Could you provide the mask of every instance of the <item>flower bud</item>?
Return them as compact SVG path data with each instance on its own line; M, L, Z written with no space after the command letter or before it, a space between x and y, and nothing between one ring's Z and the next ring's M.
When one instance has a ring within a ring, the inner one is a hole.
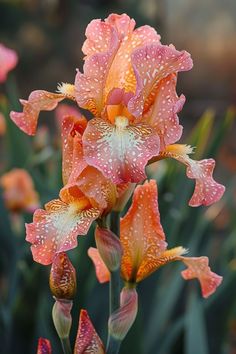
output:
M51 354L52 352L50 341L47 339L40 337L38 341L38 343L37 354Z
M135 288L130 289L128 288L123 288L120 299L121 301L121 305L119 309L112 313L109 319L108 326L110 334L117 340L123 340L127 334L134 322L137 314L138 306L138 296Z
M76 274L75 270L66 253L62 252L57 254L56 255L52 264L49 281L50 288L53 295L58 299L65 299L69 300L73 298L75 294L76 290Z
M69 337L69 335L72 323L71 310L73 303L71 300L56 300L52 311L52 316L55 328L60 339L64 339Z
M95 239L98 250L101 257L107 267L110 271L114 271L118 269L120 266L121 259L122 253L122 249L119 238L113 233L109 230L104 228L97 227L95 231Z

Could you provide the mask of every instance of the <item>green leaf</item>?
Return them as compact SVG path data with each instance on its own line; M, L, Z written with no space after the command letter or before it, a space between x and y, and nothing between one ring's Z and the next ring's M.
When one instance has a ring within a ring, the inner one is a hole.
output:
M185 322L185 354L208 354L208 350L207 335L205 322L203 304L199 300L194 290L190 295L188 304L187 308L187 312Z

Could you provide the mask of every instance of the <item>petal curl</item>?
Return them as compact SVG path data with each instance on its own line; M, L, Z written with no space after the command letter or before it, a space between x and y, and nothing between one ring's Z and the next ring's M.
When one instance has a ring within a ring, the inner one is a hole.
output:
M207 257L201 256L203 257L179 257L179 260L183 261L183 262L187 267L188 268L181 272L182 276L185 280L188 280L196 278L199 280L201 287L203 297L206 298L208 297L216 291L216 289L221 283L223 279L222 277L211 271L210 267L209 266L209 262L208 257Z
M149 124L155 129L160 138L160 150L163 150L166 146L174 143L178 141L182 134L183 127L179 123L177 113L180 112L185 102L185 98L183 94L179 97L177 96L176 91L177 76L174 74L170 74L165 78L161 80L157 87L155 100L149 111L145 120Z
M134 126L126 126L125 117L121 117L121 121L116 126L98 118L90 120L83 136L83 142L85 158L88 164L98 168L106 177L111 179L115 183L138 182L142 181L145 177L145 167L149 159L159 151L159 138L147 124L137 124Z
M59 199L53 200L45 205L45 210L39 209L34 213L33 222L29 224L26 224L26 240L32 244L31 249L34 260L39 263L46 265L52 263L55 254L75 248L77 245L77 236L86 234L92 222L99 216L100 212L98 209L91 207L87 199L79 194L75 187L73 190L63 190L60 194L62 200Z
M151 180L151 181L137 187L134 192L132 205L125 216L121 220L120 228L121 226L120 238L123 249L123 254L121 266L122 277L127 281L136 282L140 281L156 270L159 258L166 248L165 235L161 225L157 199L157 188L155 180Z
M58 106L55 111L56 123L59 130L61 130L62 125L65 118L68 117L73 117L76 123L77 129L78 132L82 135L86 127L87 123L87 119L82 115L78 109L73 106L67 104L63 104L63 103L59 105Z
M186 175L192 179L196 179L196 182L194 192L189 202L189 205L195 207L202 205L208 206L220 200L225 190L224 186L216 182L213 178L213 173L215 165L215 161L212 159L206 159L198 161L193 160L188 156L193 150L190 146L178 144L167 146L165 150L160 153L160 156L167 157L171 157L181 162L187 166Z
M155 44L149 44L135 51L132 55L132 63L135 70L136 79L142 82L142 88L132 100L129 104L130 112L137 106L142 107L139 101L143 101L143 111L145 112L149 109L151 104L154 102L159 82L169 75L182 71L186 71L192 69L192 60L189 53L185 51L177 51L173 45L168 46Z
M81 310L80 315L79 324L75 345L74 350L74 354L105 354L105 350L102 342L93 326L93 325L90 319L86 310Z
M15 68L16 64L17 66L18 58L17 53L13 50L6 47L1 43L0 44L0 83L4 83L2 82L6 81L8 72Z
M35 135L40 111L50 111L56 108L59 102L63 100L66 96L62 94L51 93L46 91L41 90L37 90L32 92L27 100L20 100L20 102L23 106L23 112L16 112L12 111L10 114L12 121L24 132L29 135Z
M49 340L44 338L40 337L38 341L38 343L37 354L50 354L52 353L51 344Z
M90 247L88 250L88 255L91 259L94 265L97 279L100 283L110 282L110 273L108 269L102 259L97 249L98 248Z
M64 185L67 183L73 183L87 165L83 155L82 138L83 128L85 124L85 118L82 117L79 119L69 116L63 119L61 130L62 142L62 167L63 181ZM87 120L86 123L87 126Z

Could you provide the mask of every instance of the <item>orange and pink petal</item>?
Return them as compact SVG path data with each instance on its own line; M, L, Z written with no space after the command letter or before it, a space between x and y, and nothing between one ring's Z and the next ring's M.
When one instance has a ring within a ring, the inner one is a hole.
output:
M46 265L52 263L55 255L58 253L72 249L77 246L77 236L87 234L91 224L100 214L99 210L91 206L86 198L82 196L77 196L78 192L74 189L69 191L61 191L60 199L53 200L45 205L45 209L39 209L35 211L32 224L26 224L26 240L32 244L31 249L34 260L39 263Z
M94 265L97 279L100 283L110 282L110 273L104 262L101 257L97 249L98 248L90 247L88 250L88 255L91 259Z
M160 156L167 157L171 157L181 162L187 166L186 173L189 178L196 180L194 192L189 202L189 205L195 207L202 205L208 206L220 200L224 193L225 189L223 185L216 182L213 177L213 173L215 166L215 161L212 159L206 159L198 161L192 159L188 156L194 151L191 147L187 145L176 144L174 145L170 145L165 148L165 150L160 153Z
M183 262L187 267L188 268L181 272L182 275L185 280L195 279L195 278L199 280L201 286L202 294L203 297L206 298L213 294L216 290L216 289L221 283L223 279L222 276L217 275L216 273L212 272L209 266L209 262L208 257L207 257L201 256L203 257L179 257L179 260L183 261Z
M159 137L147 124L125 125L129 123L126 117L120 117L115 126L107 121L98 118L90 120L83 136L83 145L85 158L88 164L93 166L100 170L104 175L115 183L139 182L146 178L145 167L149 159L158 154L159 150Z
M29 135L35 135L37 127L39 114L42 111L52 111L57 107L58 103L62 101L66 97L62 94L53 93L41 90L37 90L32 92L27 100L20 99L20 102L23 107L23 112L16 112L12 111L10 114L12 121L24 132Z
M120 238L123 250L121 269L123 279L127 281L136 282L140 281L156 270L158 260L160 256L166 248L165 235L160 220L160 216L158 208L156 181L152 180L138 187L137 186L134 192L132 204L126 215L121 220Z

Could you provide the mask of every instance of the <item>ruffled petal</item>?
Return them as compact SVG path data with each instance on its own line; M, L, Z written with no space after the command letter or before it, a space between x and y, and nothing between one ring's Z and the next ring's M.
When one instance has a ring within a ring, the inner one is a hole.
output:
M212 175L214 170L215 165L215 161L212 159L206 159L198 161L193 160L187 155L193 152L190 146L178 144L173 145L167 146L165 150L160 153L160 156L167 157L171 157L185 164L187 167L186 173L188 177L192 179L196 179L196 182L194 192L189 202L189 205L195 207L202 205L208 206L220 200L225 191L225 187L214 180Z
M208 257L207 257L201 256L203 257L179 257L179 260L183 261L183 262L187 267L188 268L181 272L182 275L185 280L193 279L195 278L199 280L201 286L202 294L203 297L206 298L208 297L216 291L216 289L221 283L223 279L222 276L217 275L216 273L212 272L209 266L209 262Z
M73 117L75 122L76 122L77 131L82 135L86 127L87 123L87 119L82 115L78 109L73 106L67 104L63 104L63 103L59 105L58 106L55 111L56 123L58 127L59 130L61 130L64 119L68 117Z
M41 209L35 210L32 224L26 224L26 240L32 244L31 249L34 260L39 263L46 265L52 263L55 254L60 252L67 251L76 247L77 245L77 236L86 234L92 222L99 216L100 212L99 210L90 206L88 200L84 197L78 195L78 192L75 187L73 190L67 190L61 191L60 196L62 200L59 199L53 200L45 205L45 210Z
M67 183L73 183L84 169L87 165L83 155L82 139L83 129L85 122L83 117L79 119L73 117L67 116L63 121L61 130L62 142L62 167L63 181L64 185ZM87 126L87 120L86 123Z
M132 62L137 81L141 81L142 87L129 104L131 112L135 106L141 107L140 101L143 101L143 109L145 113L154 101L159 83L163 79L169 75L181 71L186 71L192 69L192 60L189 53L185 51L177 51L173 45L168 46L157 44L149 44L135 51L132 55Z
M177 113L180 112L185 102L185 98L183 94L179 97L177 96L176 91L177 76L174 74L172 74L161 80L157 88L155 100L148 113L147 114L147 119L144 121L152 126L160 137L160 150L163 150L167 145L172 144L178 141L182 134L183 127L179 123Z
M88 198L89 198L92 204L105 212L110 211L114 205L116 201L117 195L116 186L109 179L105 178L103 174L95 168L91 166L88 166L82 171L76 181L76 184L78 187L84 194Z
M115 126L99 118L93 119L89 122L83 136L83 141L84 153L87 163L99 169L105 176L109 178L115 183L136 182L140 182L146 177L145 172L145 167L149 159L159 151L159 138L147 124L137 124L134 126L125 126L126 122L125 121L126 118L122 117L121 122Z
M131 55L134 49L149 43L159 43L160 37L153 28L146 26L141 27L134 30L135 21L125 14L119 15L112 14L103 22L100 20L93 20L88 26L86 32L86 40L83 46L83 51L86 55L84 69L84 74L78 72L75 83L76 87L76 98L79 105L84 108L88 109L96 116L100 116L109 93L114 88L123 88L127 92L135 92L136 88L136 80L131 63Z
M49 340L44 338L40 337L38 341L38 343L37 354L50 354L52 353L51 344Z
M36 90L31 93L28 99L28 101L24 100L19 100L23 106L23 112L16 112L12 111L10 114L12 121L24 132L29 135L35 135L40 111L50 111L56 108L59 102L63 100L66 96L62 94L51 93L46 91L40 90Z
M138 28L134 30L135 25L135 21L125 14L119 15L115 14L111 14L106 21L112 25L116 29L120 41L120 45L115 57L112 63L106 83L105 92L105 96L115 87L124 88L126 92L135 92L136 88L136 80L133 68L132 69L131 58L132 52L137 48L141 47L150 43L159 43L160 37L152 27L148 26L143 26ZM122 70L119 69L122 67Z
M124 218L121 219L121 238L120 238L123 249L123 254L121 266L122 277L127 281L134 282L138 282L156 270L156 264L160 256L166 248L165 235L160 222L160 216L158 208L157 195L157 188L155 180L151 180L143 185L136 187L133 197L133 201L131 206Z
M6 47L2 44L0 42L0 83L4 83L2 82L6 81L8 72L15 68L16 64L17 66L18 58L17 53L13 50Z
M86 310L81 310L80 315L79 324L75 345L74 350L74 354L105 354L105 350L102 342L95 330Z
M91 259L94 265L97 279L100 283L110 282L110 273L108 269L102 259L97 249L98 248L90 247L88 250L88 255Z

